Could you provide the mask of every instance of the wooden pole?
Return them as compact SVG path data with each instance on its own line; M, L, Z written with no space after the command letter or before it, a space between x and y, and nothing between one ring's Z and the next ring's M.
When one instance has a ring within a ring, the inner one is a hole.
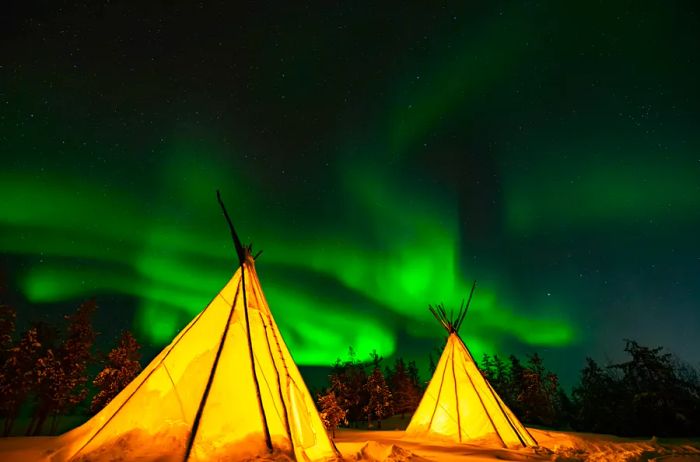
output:
M242 267L245 261L246 257L246 253L236 232L232 222L228 214L224 204L221 198L220 192L219 190L216 191L218 203L221 207L226 220L228 224L237 254L239 261L240 266Z
M243 292L244 309L246 325L248 346L253 377L256 389L256 392L264 430L266 445L270 453L273 449L271 438L261 395L259 382L257 377L257 373L255 367L255 360L252 347L252 339L250 327L245 280L245 265L241 265L241 276Z
M240 287L239 283L226 323L223 330L214 361L211 368L208 379L193 422L192 428L189 434L183 461L187 461L191 453L195 439L203 413L211 388L227 336L229 325L233 316L236 302L238 298Z

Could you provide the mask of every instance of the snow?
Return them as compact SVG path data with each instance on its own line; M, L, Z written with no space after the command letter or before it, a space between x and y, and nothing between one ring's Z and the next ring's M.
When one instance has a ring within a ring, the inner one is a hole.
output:
M0 461L7 462L18 462L25 461L27 462L49 460L49 456L54 450L56 437L6 437L0 439Z
M644 461L675 462L700 461L700 439L659 440L655 438L647 439L632 439L603 435L539 430L530 428L530 432L539 443L539 447L526 449L507 449L481 444L465 444L457 445L444 442L408 439L402 430L376 431L342 429L336 432L335 443L346 461L389 462L417 462L430 461L463 462L525 461L584 462L640 462ZM54 462L52 455L56 456L60 445L60 437L34 437L0 438L0 462ZM123 460L124 454L113 454L111 460ZM168 456L159 458L153 453L153 460L167 460ZM280 460L274 456L264 460Z
M459 462L494 461L504 460L517 461L596 462L637 462L655 460L661 462L679 462L700 461L700 439L661 442L656 439L630 439L604 435L548 431L529 428L530 432L540 445L536 448L505 449L490 445L463 444L459 445L436 441L414 440L406 438L403 431L377 431L343 430L337 431L336 445L346 460L363 460L376 462L431 461Z
M401 462L418 461L423 459L409 451L393 444L384 444L374 441L370 441L365 444L355 456L355 460L361 461L376 462L390 461L395 462ZM351 459L347 454L344 458Z

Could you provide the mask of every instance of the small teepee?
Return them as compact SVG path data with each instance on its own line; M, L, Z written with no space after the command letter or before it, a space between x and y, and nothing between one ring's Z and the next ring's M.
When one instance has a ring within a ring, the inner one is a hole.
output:
M410 438L423 439L428 438L463 443L463 442L491 444L498 444L504 447L521 447L536 446L537 442L504 403L479 370L470 352L459 336L459 329L466 315L476 283L474 283L466 306L461 307L456 317L448 316L443 306L429 307L430 311L447 331L449 336L446 345L423 397L406 430L406 436Z
M53 461L105 461L110 460L169 461L193 461L275 459L306 461L336 459L339 455L324 427L302 378L281 336L261 289L250 248L243 247L219 198L224 213L229 223L240 266L226 286L133 381L100 412L83 425L59 438L59 447L49 458Z

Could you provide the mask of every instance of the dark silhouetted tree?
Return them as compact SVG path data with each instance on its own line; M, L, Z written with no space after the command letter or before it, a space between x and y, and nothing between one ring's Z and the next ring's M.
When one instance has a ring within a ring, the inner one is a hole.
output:
M326 429L331 432L333 438L335 438L335 432L338 426L342 423L347 425L348 423L346 416L347 414L346 410L340 405L336 397L335 392L329 389L326 393L318 397L319 414Z
M50 402L53 406L53 418L62 410L67 408L67 404L66 389L69 378L62 362L53 349L49 349L37 360L36 369L36 381L34 386L37 396L41 396L46 402ZM45 419L33 421L39 426L36 429L31 427L27 430L39 435Z
M9 351L12 347L13 337L15 333L16 321L16 311L10 305L0 304L0 364L4 363L7 358Z
M423 382L421 381L419 371L417 366L415 360L408 361L407 372L410 379L414 385L421 395L425 387Z
M625 351L632 357L629 361L611 366L622 373L621 382L629 417L625 430L631 434L665 436L694 434L700 426L697 413L698 407L697 389L682 379L671 354L662 353L663 347L651 348L643 346L632 340L626 340Z
M393 368L388 369L387 379L392 396L392 402L393 412L400 414L402 419L408 414L411 415L416 409L421 397L421 393L415 378L410 375L405 363L401 357L396 360Z
M518 417L523 415L523 409L521 401L524 391L524 368L518 358L513 355L509 355L509 364L507 378L501 397L504 401Z
M346 417L351 424L355 425L362 420L364 420L365 414L363 409L368 400L365 385L367 381L367 374L364 365L356 360L356 356L353 349L349 347L348 360L343 362L338 358L329 377L330 383L330 389L335 392L336 398L339 404L346 412Z
M4 420L4 436L9 435L12 430L13 424L19 413L20 407L27 398L36 381L36 366L38 358L38 353L41 347L37 337L37 332L35 328L31 328L22 335L17 343L9 349L7 356L0 372L0 407Z
M65 338L59 347L55 350L49 349L39 364L42 371L41 380L37 381L36 396L37 401L33 419L26 433L36 435L40 434L47 418L51 415L55 419L59 414L67 412L86 398L87 394L86 384L88 380L86 372L88 362L91 358L91 351L96 334L92 325L92 317L96 308L95 300L88 300L80 305L74 314L65 317L68 322Z
M141 365L139 361L140 355L140 346L130 332L124 331L117 346L108 353L105 366L98 374L92 383L98 390L91 403L91 411L96 413L105 406L136 377L141 370Z
M5 397L1 390L7 390L9 386L10 374L5 368L11 366L8 362L13 346L13 338L15 333L16 313L14 309L8 305L0 304L0 397ZM0 402L0 417L4 422L8 422L8 417L10 405L5 402Z
M536 353L528 357L527 367L523 368L522 389L518 401L523 412L521 417L525 422L548 426L552 426L556 420L556 409L555 405L559 385L557 376L545 369L541 357Z
M508 388L510 379L508 370L504 362L496 354L492 357L485 353L482 360L479 365L479 369L494 389L508 405L509 403L509 392Z
M603 368L589 358L581 374L581 380L573 392L574 415L573 422L574 428L581 431L611 433L626 436L694 436L700 426L700 386L696 379L697 375L693 369L680 363L667 353L663 353L661 347L651 348L639 345L636 341L627 340L625 350L631 360Z
M559 429L567 429L569 430L573 428L572 420L573 420L575 413L575 408L574 404L569 396L560 385L557 389L555 396L555 414L552 426Z
M500 395L507 392L508 385L509 381L509 371L506 365L503 361L498 355L494 355L493 360L493 377L488 380L492 386L497 392Z
M367 401L363 407L363 411L366 416L368 427L371 427L372 420L376 419L378 424L378 428L381 428L381 420L392 414L392 395L381 369L379 365L380 358L374 352L373 359L374 366L372 372L367 378L364 388L367 394Z
M621 419L625 412L621 407L620 384L616 381L609 369L600 367L592 358L586 358L586 365L581 372L581 379L579 385L574 388L572 394L575 410L573 418L574 428L581 430L598 433L620 433L621 427Z
M484 376L486 378L491 381L494 369L493 361L489 355L485 353L482 358L482 360L478 363L478 367Z

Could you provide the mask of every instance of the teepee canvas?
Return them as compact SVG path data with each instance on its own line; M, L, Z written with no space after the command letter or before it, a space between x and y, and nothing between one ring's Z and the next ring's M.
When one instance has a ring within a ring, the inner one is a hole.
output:
M457 333L469 307L469 303L453 318L449 317L442 306L430 307L431 312L447 331L449 335L446 345L423 397L406 430L406 436L410 438L443 440L455 442L483 442L487 444L495 443L505 447L520 447L537 446L536 441L505 404L481 373L468 349ZM473 294L473 287L469 302Z
M177 461L247 460L257 458L277 458L311 461L337 458L338 452L328 436L300 374L282 338L263 294L249 248L243 248L231 224L231 229L241 265L226 286L133 381L100 412L82 426L60 437L59 449L49 457L53 461L101 461L106 460Z

